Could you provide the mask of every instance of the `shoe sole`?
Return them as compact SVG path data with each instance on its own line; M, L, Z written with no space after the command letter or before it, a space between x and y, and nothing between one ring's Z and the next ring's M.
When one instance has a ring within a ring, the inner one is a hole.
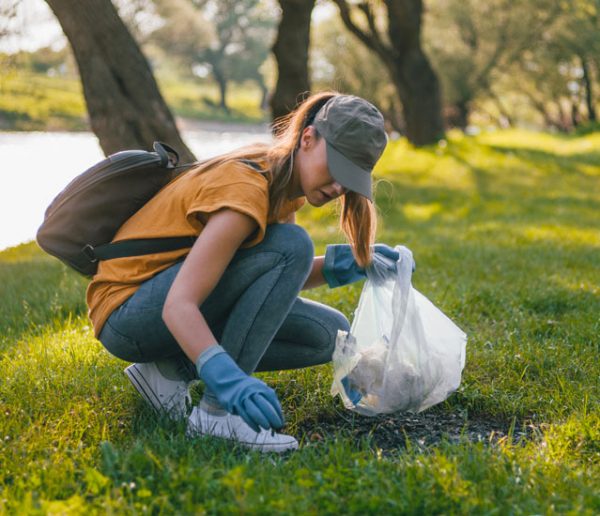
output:
M190 428L191 424L186 431L186 437L191 437L206 436L225 440L235 444L238 444L247 448L264 452L284 453L284 452L298 449L298 441L287 443L261 445L254 442L241 441L241 440L231 437L219 436L203 432L194 427L195 428Z
M141 372L139 370L136 364L132 364L125 369L124 371L133 385L144 400L152 406L157 413L166 412L166 408L162 404L156 394L152 389Z

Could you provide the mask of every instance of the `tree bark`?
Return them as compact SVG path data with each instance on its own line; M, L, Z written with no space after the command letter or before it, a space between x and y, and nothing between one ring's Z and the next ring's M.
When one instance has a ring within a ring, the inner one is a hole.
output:
M360 28L352 19L350 7L346 0L334 0L339 8L342 19L347 28L369 48L378 54L388 69L402 105L405 122L406 135L410 142L417 146L425 145L434 143L444 135L440 88L438 79L421 47L422 0L385 0L387 15L389 44L385 41L377 26L375 16L368 2L359 3L357 9L361 11L369 29Z
M92 129L96 135L105 154L109 154L125 149L141 148L150 149L154 140L165 141L179 151L183 161L194 161L194 157L179 135L174 119L162 96L145 57L122 21L110 0L87 0L83 3L77 0L46 0L56 16L73 50L78 66Z
M468 119L470 112L468 101L462 100L458 100L453 104L446 107L444 118L447 126L451 128L453 127L465 131L468 124Z
M213 75L218 86L220 99L219 104L220 109L229 115L230 111L227 103L227 87L228 83L227 78L219 67L213 65Z
M277 37L272 49L277 63L278 77L275 89L270 101L273 120L286 114L293 110L303 94L310 92L310 86L308 68L308 55L310 35L311 14L315 4L315 0L278 0L282 10L282 16L279 25Z
M264 111L268 109L268 97L269 91L262 76L258 75L255 79L255 81L259 88L260 88L261 94L260 108Z
M592 88L592 80L590 74L590 70L587 61L585 57L580 55L581 64L582 66L584 86L585 86L585 95L586 105L588 113L588 120L591 122L595 122L597 119L594 102L594 98Z

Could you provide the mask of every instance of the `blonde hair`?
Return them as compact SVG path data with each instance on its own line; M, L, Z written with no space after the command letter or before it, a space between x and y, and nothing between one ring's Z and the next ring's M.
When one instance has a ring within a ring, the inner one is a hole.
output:
M252 144L215 157L201 163L198 172L204 171L226 162L243 159L249 160L264 159L268 162L269 168L265 173L269 181L269 218L274 217L291 194L291 183L295 152L298 148L302 131L311 124L320 108L330 99L340 93L329 91L315 94L308 97L289 114L279 118L273 123L274 142L270 144ZM360 195L353 192L348 192L341 197L340 227L352 248L354 256L359 266L366 267L371 261L371 246L374 242L377 223L376 211L371 201Z

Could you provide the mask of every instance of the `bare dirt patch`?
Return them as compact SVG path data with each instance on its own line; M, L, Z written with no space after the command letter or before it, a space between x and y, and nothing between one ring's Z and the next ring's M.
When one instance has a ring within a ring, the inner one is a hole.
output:
M503 418L481 415L469 416L464 412L443 412L439 410L430 410L419 414L403 413L381 415L376 417L366 417L347 411L339 410L335 418L301 426L298 432L306 444L327 440L339 434L359 440L366 438L376 448L383 452L407 448L407 441L411 446L424 449L437 444L444 440L457 443L462 441L479 442L494 444L511 436L513 442L519 443L533 438L535 431L535 425L513 418Z

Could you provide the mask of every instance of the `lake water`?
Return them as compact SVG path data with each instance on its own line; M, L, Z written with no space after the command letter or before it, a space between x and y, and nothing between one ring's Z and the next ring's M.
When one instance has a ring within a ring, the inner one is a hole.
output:
M0 132L0 171L2 182L0 189L0 250L34 239L37 230L42 221L45 210L55 196L75 177L104 157L94 133ZM200 130L183 130L182 135L187 144L200 160L254 142L267 142L271 139L266 127L224 128L216 124L211 128Z

